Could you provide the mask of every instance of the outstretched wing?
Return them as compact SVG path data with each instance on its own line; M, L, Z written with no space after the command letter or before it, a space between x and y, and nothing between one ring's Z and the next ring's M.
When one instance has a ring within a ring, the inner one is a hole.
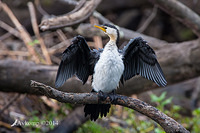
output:
M99 51L97 50L91 50L87 44L87 43L83 37L81 36L77 36L72 40L72 44L64 51L62 55L62 59L60 64L58 70L56 78L55 87L57 88L63 85L67 79L68 79L74 75L76 75L79 79L83 81L83 83L84 85L88 78L93 72L93 67L96 63L99 58Z
M131 78L136 75L140 75L148 79L153 81L159 86L166 86L167 82L165 78L162 70L157 60L154 50L148 45L146 41L145 41L140 37L134 39L131 39L129 42L124 48L122 51L123 55L123 59L125 67L125 69L123 75L124 80L127 80Z

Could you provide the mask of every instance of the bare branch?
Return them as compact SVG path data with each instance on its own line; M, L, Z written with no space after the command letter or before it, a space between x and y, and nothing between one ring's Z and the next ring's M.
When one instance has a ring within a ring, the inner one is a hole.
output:
M200 37L200 19L199 15L194 12L189 8L180 2L176 0L148 0L157 5L166 12L170 14L170 15L174 17L182 23L184 24L191 29L192 29L193 32L199 37Z
M41 14L44 16L47 16L48 14L42 7L40 3L40 0L34 0L34 4L35 4L37 9L40 13Z
M4 29L4 30L8 30L7 31L20 39L21 39L20 33L15 29L10 26L4 22L0 20L0 27Z
M116 95L117 100L115 104L119 105L133 109L147 116L158 123L167 133L174 133L178 132L185 133L190 133L185 128L173 119L169 117L154 107L138 99L136 99L120 95ZM83 104L99 104L97 103L106 104L111 104L110 98L108 96L105 101L101 101L97 94L91 93L65 93L57 90L49 86L45 86L47 85L34 81L31 81L31 87L36 88L40 90L42 94L46 95L46 96L57 100L64 103Z
M4 11L10 18L16 27L17 30L19 31L21 38L24 42L30 54L32 55L35 62L38 63L40 62L40 60L35 51L34 47L32 47L29 43L33 42L30 36L23 26L22 26L13 13L8 6L4 3L0 1L0 8L1 6Z
M72 13L67 14L55 17L43 20L42 21L40 25L40 28L43 30L45 30L59 28L67 26L69 26L80 23L81 22L88 18L93 12L101 1L102 0L89 0L91 1L86 1L82 7L77 11ZM80 7L78 6L77 6L78 8Z
M29 9L31 20L32 25L33 29L34 32L36 36L39 41L39 43L41 47L41 49L46 61L46 64L50 65L51 64L52 64L50 56L45 45L44 41L40 35L38 26L37 21L37 19L35 9L32 2L28 2L28 4L27 4Z
M153 10L151 14L146 20L143 24L137 31L138 32L143 33L141 32L145 32L144 31L149 25L155 17L157 13L157 6L154 6Z

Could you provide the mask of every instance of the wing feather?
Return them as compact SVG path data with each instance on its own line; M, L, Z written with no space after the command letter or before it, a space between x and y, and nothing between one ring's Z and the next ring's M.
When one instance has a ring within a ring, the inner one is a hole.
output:
M131 39L129 42L124 48L122 51L123 55L123 59L125 68L123 75L124 80L127 80L131 78L136 75L140 75L148 79L153 81L159 86L166 86L167 82L165 78L162 70L157 60L156 54L155 53L153 49L148 45L146 41L144 41L141 37L137 37L139 38Z
M74 75L75 75L85 84L89 76L93 74L93 68L99 58L99 51L97 50L94 51L90 49L85 40L82 36L77 36L72 40L72 44L64 51L62 55L62 59L60 64L58 70L56 78L55 85L56 88L60 87L64 84L66 80L70 78Z

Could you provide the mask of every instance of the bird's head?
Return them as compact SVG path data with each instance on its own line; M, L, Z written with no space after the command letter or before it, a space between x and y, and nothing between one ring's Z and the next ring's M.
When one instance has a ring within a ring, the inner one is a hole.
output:
M111 41L115 41L116 43L117 44L118 44L119 38L119 30L113 25L108 24L105 24L101 25L95 25L94 27L101 29L103 31L105 31L103 32L109 36Z

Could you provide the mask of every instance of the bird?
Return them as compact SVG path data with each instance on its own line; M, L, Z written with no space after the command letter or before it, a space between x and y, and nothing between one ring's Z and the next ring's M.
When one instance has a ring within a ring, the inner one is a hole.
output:
M124 82L130 79L136 75L139 75L145 78L154 82L159 86L166 86L167 83L160 65L159 64L156 55L154 51L142 37L136 37L132 39L121 49L118 48L119 42L119 30L114 25L108 24L104 24L102 25L95 25L93 26L103 31L109 38L109 40L102 50L102 48L96 49L90 49L84 37L79 35L74 37L71 44L62 54L62 58L58 69L55 83L55 87L58 88L62 86L66 81L68 79L75 75L85 84L91 74L92 76L92 80L91 84L92 88L92 92L102 94L100 95L109 94L115 94L120 82L124 85ZM100 117L106 117L109 112L111 105L109 104L86 104L84 108L85 116L89 115L91 120L95 121ZM110 98L114 101L113 97Z

